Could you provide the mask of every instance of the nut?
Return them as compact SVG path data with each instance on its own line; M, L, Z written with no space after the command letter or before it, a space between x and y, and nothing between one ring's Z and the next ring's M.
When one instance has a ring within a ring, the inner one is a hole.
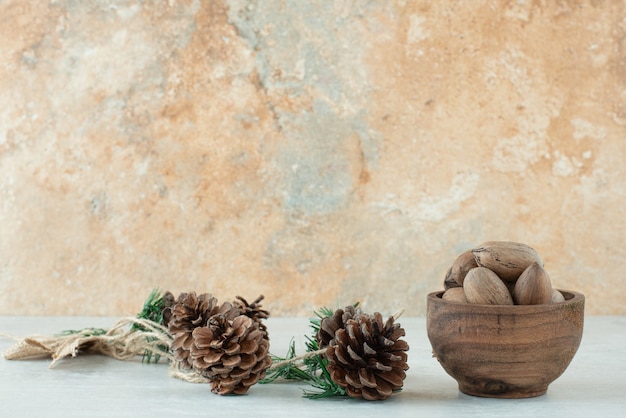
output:
M454 287L445 291L443 295L442 294L442 299L453 302L460 303L468 303L463 287Z
M488 241L471 251L476 259L478 266L485 267L497 274L500 279L506 282L514 282L528 266L535 262L543 268L543 261L537 251L525 244L515 242L501 241Z
M566 301L563 295L559 290L553 288L551 298L551 303L558 303Z
M514 305L513 300L511 295L504 282L499 278L497 274L485 267L477 267L470 270L465 277L463 288L468 302L476 304L509 305Z
M462 287L461 286L454 278L451 273L452 271L452 267L450 267L447 272L445 276L443 284L444 284L444 290L449 290L447 289L453 288Z
M466 275L472 268L478 267L474 255L471 250L467 250L456 258L451 267L448 271L445 281L453 280L461 286L463 285L463 282Z
M514 288L513 295L516 304L523 305L530 305L547 304L551 303L553 292L551 281L545 269L536 262L534 262L521 274L516 283Z

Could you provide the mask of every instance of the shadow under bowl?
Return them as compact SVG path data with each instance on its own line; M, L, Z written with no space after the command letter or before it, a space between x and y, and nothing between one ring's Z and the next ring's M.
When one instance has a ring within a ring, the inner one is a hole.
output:
M427 333L435 356L446 372L456 380L460 391L472 396L503 398L528 398L545 394L549 385L565 371L577 351L582 337L584 317L584 295L576 292L563 290L564 302L541 305L483 305L445 301L441 298L443 291L430 293L427 298Z

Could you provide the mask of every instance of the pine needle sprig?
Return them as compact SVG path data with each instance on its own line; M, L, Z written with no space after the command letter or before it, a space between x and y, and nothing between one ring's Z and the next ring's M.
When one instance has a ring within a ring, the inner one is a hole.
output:
M163 326L163 311L167 306L167 302L165 296L167 292L161 292L158 288L154 288L151 292L146 300L140 313L137 314L137 318L150 320ZM133 330L141 328L138 324Z
M146 300L140 313L137 314L137 318L151 321L160 325L164 325L163 316L163 310L167 307L166 292L161 292L158 288L154 288ZM150 350L146 350L143 355L142 362L151 363L151 362L158 363L161 356L158 354L154 353ZM147 330L139 324L133 324L130 331L137 332L146 332ZM158 347L162 351L168 351L169 347L163 345ZM147 337L148 341L154 341L155 337Z
M79 334L84 337L98 336L106 334L108 331L102 328L88 327L83 329L77 330L66 330L54 335L61 336L77 335Z

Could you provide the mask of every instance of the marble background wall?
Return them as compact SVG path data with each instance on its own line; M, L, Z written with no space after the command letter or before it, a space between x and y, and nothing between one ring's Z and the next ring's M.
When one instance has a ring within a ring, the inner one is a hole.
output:
M444 274L457 254L486 240L510 240L528 243L541 253L555 286L584 292L589 314L624 314L626 214L626 1L384 1L353 0L281 1L277 0L49 1L1 0L0 11L0 315L115 315L136 313L152 288L211 293L223 300L239 295L252 299L262 292L273 315L310 315L314 308L360 302L370 311L424 315L426 293L441 289Z

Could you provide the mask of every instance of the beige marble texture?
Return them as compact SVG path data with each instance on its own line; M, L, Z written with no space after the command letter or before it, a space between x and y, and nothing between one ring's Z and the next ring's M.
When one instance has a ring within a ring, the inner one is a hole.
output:
M427 292L441 289L445 272L457 254L488 239L525 242L539 251L555 286L585 293L588 314L625 314L626 213L626 2L617 0L545 1L438 1L296 0L42 1L2 0L0 4L0 315L119 315L136 313L152 288L211 293L221 299L264 295L272 315L309 315L321 305L334 307L360 301L367 310L390 314L403 307L409 315L424 315Z

